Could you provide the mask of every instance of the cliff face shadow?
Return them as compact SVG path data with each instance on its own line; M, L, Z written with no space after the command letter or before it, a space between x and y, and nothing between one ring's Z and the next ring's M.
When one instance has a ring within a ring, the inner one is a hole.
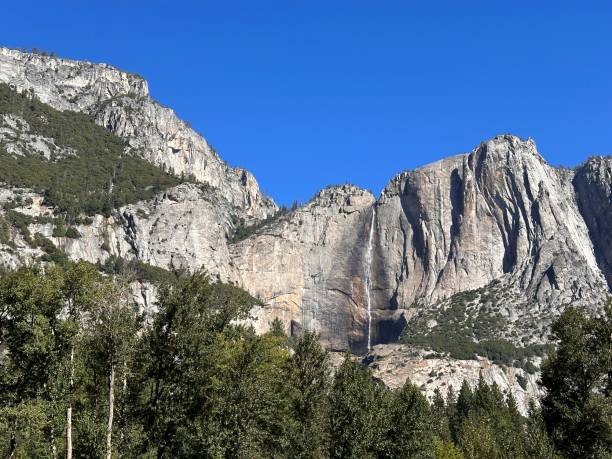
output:
M379 320L375 323L377 340L376 339L376 344L386 344L394 342L397 342L401 334L407 323L403 313L401 313L398 317L388 318Z

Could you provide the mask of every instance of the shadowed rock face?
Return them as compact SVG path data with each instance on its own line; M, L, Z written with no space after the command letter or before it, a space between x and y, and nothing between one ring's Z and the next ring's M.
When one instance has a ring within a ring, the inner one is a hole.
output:
M586 223L595 248L596 256L600 267L606 277L609 287L612 288L612 158L595 157L588 160L583 166L579 168L574 179L580 209Z

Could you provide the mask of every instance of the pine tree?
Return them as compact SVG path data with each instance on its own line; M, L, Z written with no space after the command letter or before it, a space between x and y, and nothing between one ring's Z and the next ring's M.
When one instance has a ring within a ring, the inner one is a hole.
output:
M458 394L456 403L448 405L450 406L454 406L453 412L450 418L450 424L452 437L455 442L458 443L459 437L459 431L462 424L468 417L473 407L474 394L470 386L466 380L464 380Z
M525 425L525 455L530 458L537 459L557 459L561 457L555 451L546 431L541 412L532 400L529 404L528 416Z
M379 447L377 443L379 423L377 424L380 399L377 395L377 389L368 371L362 368L347 355L335 375L329 398L330 412L330 433L329 456L333 458L366 458L375 457L376 451Z
M385 457L394 458L408 457L413 458L434 458L434 428L432 415L428 401L415 385L408 380L395 395L390 406L391 410L387 435L390 440Z
M463 421L459 427L457 442L466 459L495 459L507 457L515 459L513 456L505 456L497 442L495 432L493 427L485 417L471 414Z
M327 398L330 382L329 356L319 343L317 333L306 331L297 341L294 347L294 352L290 359L292 371L291 382L294 390L292 416L296 423L295 430L291 442L292 456L296 458L324 457L327 446L327 425L328 413Z
M277 317L275 318L274 318L270 325L270 329L269 333L270 333L278 337L286 337L286 335L283 322Z
M612 402L610 390L612 386L612 302L606 306L604 316L600 318L588 316L574 308L567 308L552 327L553 339L559 342L556 350L550 353L542 371L542 383L547 392L542 402L542 414L549 432L557 448L567 456L576 457L602 457L612 453Z
M434 396L432 402L431 410L434 426L434 430L438 438L446 442L451 440L448 412L448 408L444 399L439 389L437 387L434 391Z

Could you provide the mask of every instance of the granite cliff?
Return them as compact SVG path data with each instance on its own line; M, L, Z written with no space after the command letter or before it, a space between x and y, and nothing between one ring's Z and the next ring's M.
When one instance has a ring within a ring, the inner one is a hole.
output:
M369 354L365 361L387 383L432 372L432 365L450 368L422 381L424 389L457 383L459 375L475 381L483 368L491 381L503 382L522 400L537 393L532 365L537 366L550 322L569 304L597 309L609 294L612 283L612 158L595 156L573 170L550 166L539 154L533 141L503 134L480 144L472 152L451 157L395 176L379 196L349 184L323 189L304 205L284 213L260 191L255 178L245 170L228 166L202 136L149 96L146 80L104 64L74 61L0 48L0 81L20 93L24 91L56 110L81 113L125 142L123 155L141 159L173 175L189 179L168 187L146 199L130 201L105 214L97 213L72 221L72 236L58 230L61 218L41 190L4 185L0 193L6 229L0 236L0 262L10 268L39 259L50 246L39 242L43 237L68 258L104 263L120 259L172 271L205 269L211 276L240 285L262 300L265 306L253 309L254 327L264 332L274 318L280 318L291 335L306 329L317 330L329 350ZM80 154L36 129L15 113L0 113L0 153L15 160L33 155L49 163ZM144 280L133 284L136 301L145 309L154 307L155 286ZM28 234L40 235L36 244ZM435 352L425 360L423 352ZM503 353L488 352L502 347Z

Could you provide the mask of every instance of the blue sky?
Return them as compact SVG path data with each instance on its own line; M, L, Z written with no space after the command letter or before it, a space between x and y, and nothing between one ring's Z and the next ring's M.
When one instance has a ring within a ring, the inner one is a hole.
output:
M146 77L154 98L171 107L209 140L228 163L252 170L265 191L282 204L307 200L322 186L349 181L378 193L395 173L474 148L479 142L502 132L535 139L542 155L552 164L574 166L591 154L612 154L612 2L515 1L398 1L322 0L162 2L109 0L102 2L65 1L51 2L13 2L3 5L0 44L12 47L37 47L65 57L105 62Z

